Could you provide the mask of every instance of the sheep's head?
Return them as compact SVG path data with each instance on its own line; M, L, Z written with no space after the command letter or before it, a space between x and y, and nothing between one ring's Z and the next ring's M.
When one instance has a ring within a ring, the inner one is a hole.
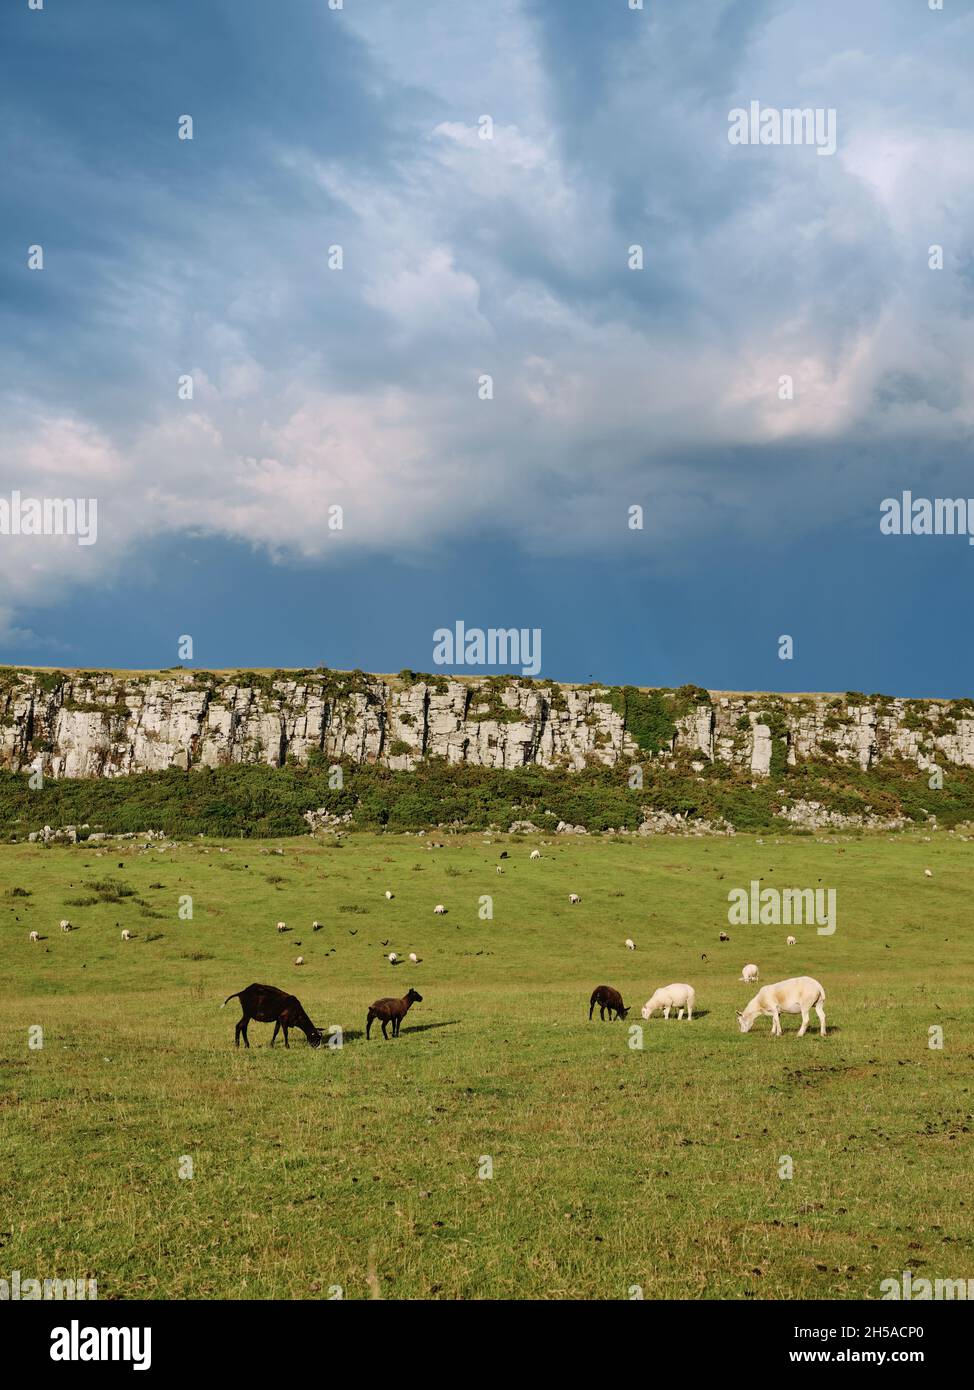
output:
M624 1006L618 1010L618 1015L624 1020L629 1014L632 1006Z
M323 1035L320 1030L309 1021L309 1025L305 1032L310 1046L314 1048L320 1047L324 1040Z
M754 1016L737 1011L737 1019L741 1033L748 1033L753 1025L754 1020Z
M415 989L410 988L408 992L407 997L411 1003L423 1002L423 998Z

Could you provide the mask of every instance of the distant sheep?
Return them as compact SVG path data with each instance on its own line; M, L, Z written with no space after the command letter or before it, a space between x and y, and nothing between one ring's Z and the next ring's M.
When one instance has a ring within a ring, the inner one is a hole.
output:
M501 876L504 872L504 868L500 865L496 865L496 873Z
M641 1010L642 1017L648 1021L656 1009L662 1008L664 1019L668 1019L671 1008L678 1008L678 1020L682 1020L685 1010L689 1021L692 1020L695 1003L695 989L687 984L677 983L657 989Z
M437 904L434 909L434 915L442 915L446 914L447 910L445 906L441 904Z
M384 895L387 900L393 900L394 894L390 890L386 890Z
M570 904L578 904L581 900L579 895L573 893L569 895L569 900Z
M422 962L420 957L414 952L409 954L409 958L410 962L417 964Z
M740 978L741 982L750 982L758 980L759 976L759 971L756 964L751 963L743 966L742 970L742 974Z
M808 1026L810 1010L813 1006L820 1022L820 1035L826 1036L826 1021L823 1007L825 992L823 986L816 980L810 977L797 977L765 986L751 999L744 1011L736 1013L741 1033L748 1033L757 1018L764 1015L772 1017L772 1036L782 1036L779 1013L801 1013L802 1023L797 1036L803 1036Z
M121 933L121 941L126 942L133 940L133 934L127 929L123 929Z
M323 924L317 920L312 923L312 928L313 932L317 932L323 929Z
M276 929L278 933L282 933L287 930L286 923L280 920L277 924Z
M65 919L62 919L59 924L62 932L70 932L73 928L71 922Z
M788 946L793 946L797 944L797 941L795 937L791 935L787 937L786 944Z
M924 875L927 877L932 877L932 871L928 868L924 868Z
M297 966L302 966L305 962L304 957L299 955L295 958L294 965Z
M29 941L33 943L34 942L38 942L40 939L39 934L36 930L29 932Z
M531 851L529 858L532 860L540 860L542 856L540 850L536 849Z
M731 937L725 932L721 931L719 935L719 940L722 942L729 942Z
M629 938L627 938L624 943L626 948L631 951L635 951L635 944L633 940Z
M390 964L394 965L398 963L398 957L396 952L393 951L388 954L387 958Z

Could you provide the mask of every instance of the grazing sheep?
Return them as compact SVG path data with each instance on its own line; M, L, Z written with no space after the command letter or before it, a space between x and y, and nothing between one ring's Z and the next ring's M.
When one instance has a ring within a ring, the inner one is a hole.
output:
M928 868L924 868L924 875L927 877L932 877L932 871Z
M422 996L411 987L402 999L386 998L375 1001L369 1008L367 1017L366 1036L368 1041L372 1022L377 1018L380 1020L383 1036L388 1041L387 1027L390 1021L393 1027L393 1037L399 1037L402 1020L413 1003L423 1002Z
M509 852L505 850L501 851L500 856L501 860L509 858Z
M134 938L132 934L128 929L123 929L121 933L121 941L126 942L130 941Z
M387 900L392 900L394 895L390 890L386 890L384 895Z
M772 1018L772 1036L781 1036L780 1013L802 1013L802 1023L797 1036L803 1036L808 1026L810 1010L813 1006L820 1022L820 1035L826 1036L826 1021L823 1007L825 992L823 986L812 977L802 976L764 986L750 1001L743 1012L738 1011L737 1015L740 1031L747 1034L759 1016L767 1015Z
M579 895L573 893L569 895L569 900L570 904L578 904L581 900Z
M756 964L751 963L743 966L742 970L742 974L740 978L741 982L748 982L757 981L759 977L759 971Z
M295 966L302 966L305 962L304 957L299 955L295 958L294 963Z
M419 958L417 954L413 952L409 954L409 960L413 963L421 963L421 958Z
M444 915L447 910L443 904L437 904L434 909L434 915Z
M287 930L285 922L281 921L277 923L276 929L278 933L282 933Z
M540 850L535 849L530 852L529 860L540 860L542 856Z
M59 924L62 932L70 932L73 928L71 922L65 919L62 919Z
M614 1013L616 1018L625 1019L630 1011L628 1006L624 1006L621 994L612 987L605 985L599 985L593 992L590 999L590 1005L589 1020L591 1021L595 1006L598 1005L600 1010L600 1020L605 1022L605 1010L609 1009L609 1018L612 1022Z
M40 939L39 934L36 930L29 932L29 941L33 943L35 942L39 942Z
M398 963L398 957L396 952L393 951L388 954L387 958L390 964L394 965Z
M313 932L317 932L323 929L323 924L316 920L312 924L312 928Z
M791 935L787 937L786 944L788 946L793 946L797 944L797 941L795 937Z
M627 938L624 943L627 950L635 951L635 944L631 938Z
M504 872L503 866L497 865L496 868L496 873L501 876Z
M722 942L729 942L731 937L725 932L721 931L719 935L719 940Z
M232 994L223 1002L222 1009L232 998L239 997L242 1009L242 1016L235 1029L235 1044L238 1048L241 1035L249 1049L247 1030L250 1021L275 1022L275 1027L270 1043L272 1047L279 1030L283 1030L285 1048L289 1048L288 1031L291 1026L303 1030L311 1047L318 1047L322 1041L322 1034L314 1025L296 997L274 987L254 983L236 994Z
M695 1003L695 989L687 984L675 983L668 986L657 989L641 1010L642 1018L649 1020L656 1009L662 1008L664 1019L668 1019L671 1008L678 1008L678 1020L682 1020L685 1010L689 1021L692 1020Z

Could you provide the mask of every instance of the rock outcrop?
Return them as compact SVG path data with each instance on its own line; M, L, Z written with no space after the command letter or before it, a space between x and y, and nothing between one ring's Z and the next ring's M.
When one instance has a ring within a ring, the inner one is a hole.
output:
M179 670L154 674L37 671L0 669L0 768L20 773L38 767L50 778L109 777L148 771L260 763L282 767L286 762L375 763L406 771L428 757L494 768L645 764L654 759L685 762L689 770L716 761L737 765L759 780L806 759L866 769L884 761L905 760L920 768L974 765L974 701L907 700L875 696L794 696L709 693L696 687L644 692L599 686L576 687L518 678L386 677L334 672L218 673Z

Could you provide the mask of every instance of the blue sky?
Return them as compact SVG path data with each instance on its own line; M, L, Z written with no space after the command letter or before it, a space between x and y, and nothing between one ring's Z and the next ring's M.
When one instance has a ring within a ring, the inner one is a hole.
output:
M921 0L701 0L629 10L626 0L348 0L335 12L324 1L46 0L42 12L11 0L0 13L0 497L97 497L98 540L0 535L0 661L49 665L165 667L188 632L198 666L317 665L430 669L436 627L540 627L544 676L737 689L859 690L922 695L971 693L973 670L965 623L974 553L963 537L881 537L878 511L885 496L974 497L974 184L974 7L957 0L934 12ZM837 151L728 143L728 112L750 103L836 109ZM780 634L794 637L794 661L777 659ZM43 271L26 269L31 245L44 247ZM628 269L631 245L644 247L644 269ZM929 269L930 246L943 246L943 270ZM631 506L644 508L643 530L628 528ZM779 399L781 376L793 377L794 399ZM493 377L493 400L478 398L482 375ZM194 139L176 138L188 113Z

